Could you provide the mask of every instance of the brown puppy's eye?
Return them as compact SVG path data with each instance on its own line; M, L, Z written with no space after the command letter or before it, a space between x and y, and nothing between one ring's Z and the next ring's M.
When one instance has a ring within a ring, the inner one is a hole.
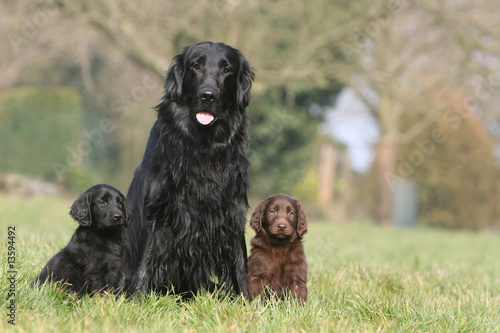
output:
M274 209L270 209L269 212L271 214L275 214L276 212L276 210Z
M290 215L295 215L295 212L294 211L290 211L289 214Z

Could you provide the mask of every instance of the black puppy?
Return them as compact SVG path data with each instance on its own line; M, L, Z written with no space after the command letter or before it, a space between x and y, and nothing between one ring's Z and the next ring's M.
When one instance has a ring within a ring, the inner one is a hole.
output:
M122 269L124 249L122 242L123 236L123 226L127 227L128 215L125 198L121 192L111 186L104 184L92 186L78 198L71 207L70 214L80 225L76 230L69 243L50 260L34 280L31 286L42 283L48 279L52 282L61 281L72 291L76 292L81 296L86 293L90 293L119 290L125 288L125 276Z

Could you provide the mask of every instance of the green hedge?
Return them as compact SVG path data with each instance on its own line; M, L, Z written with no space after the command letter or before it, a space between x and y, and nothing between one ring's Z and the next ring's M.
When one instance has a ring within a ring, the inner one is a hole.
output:
M62 87L18 87L0 91L0 172L12 172L25 174L53 180L57 178L53 163L68 165L67 161L70 149L76 145L82 121L83 114L81 97L78 91L70 88Z

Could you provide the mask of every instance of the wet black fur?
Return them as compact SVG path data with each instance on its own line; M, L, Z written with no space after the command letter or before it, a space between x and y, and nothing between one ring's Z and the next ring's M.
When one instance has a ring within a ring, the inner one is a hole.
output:
M168 291L190 295L211 285L211 278L215 275L225 290L248 296L246 277L247 267L247 255L244 234L248 205L246 192L249 185L248 172L249 163L246 157L249 138L249 121L245 109L250 101L250 90L254 76L252 69L247 61L239 51L222 43L206 42L187 47L175 57L167 73L164 100L157 106L158 118L151 131L143 159L136 171L128 192L127 198L131 213L129 232L130 246L128 257L129 292L134 294L154 291L164 293ZM204 110L215 116L213 124L206 126L197 122L196 113ZM211 100L200 97L206 90L210 91Z

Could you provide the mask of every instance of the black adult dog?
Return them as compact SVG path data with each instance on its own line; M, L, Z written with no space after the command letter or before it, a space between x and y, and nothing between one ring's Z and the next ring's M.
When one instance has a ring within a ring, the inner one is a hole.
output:
M153 291L164 293L168 291L182 294L188 297L200 290L210 288L212 274L218 278L218 283L234 293L248 295L246 277L247 263L244 233L248 205L246 192L249 185L248 172L249 163L246 157L249 138L249 121L245 110L250 100L250 91L254 75L251 67L240 51L222 43L203 42L186 48L175 57L167 73L163 101L157 106L158 118L151 131L143 159L136 171L128 192L127 199L131 214L129 233L130 248L128 261L129 291L134 294Z
M100 184L92 187L78 197L71 207L70 214L79 225L68 244L49 261L32 283L32 287L47 280L52 282L61 281L66 285L69 290L76 292L81 296L86 293L91 293L109 291L119 291L125 287L125 275L123 271L124 247L123 226L127 227L128 214L126 206L126 200L122 193L110 185Z

